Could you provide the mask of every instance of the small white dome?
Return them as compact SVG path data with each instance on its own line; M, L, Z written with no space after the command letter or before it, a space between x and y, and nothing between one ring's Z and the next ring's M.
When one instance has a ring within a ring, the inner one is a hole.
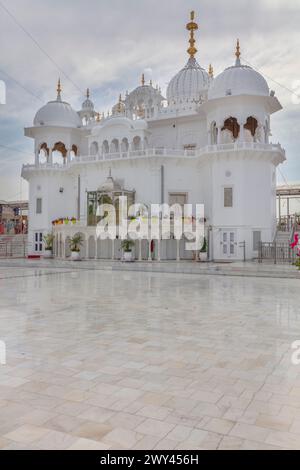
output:
M228 68L218 76L214 80L209 90L208 99L213 99L222 98L228 96L248 95L261 96L269 96L269 87L264 77L256 71L250 67L245 65L241 65L237 63L237 65Z
M167 99L170 105L174 103L177 104L181 102L189 102L198 101L203 94L206 94L210 83L210 78L208 74L198 63L194 57L191 57L184 68L172 78L167 89Z
M86 94L86 99L82 104L82 110L80 111L94 111L94 104L90 98L90 91L88 87Z
M94 105L92 101L88 98L82 103L82 110L84 110L93 111L94 109Z
M114 192L121 191L121 185L112 178L111 173L110 173L106 180L98 189L98 191L103 192L111 193Z
M75 128L83 126L79 116L69 103L64 102L58 99L58 100L49 102L38 111L34 119L34 126L46 126L69 127Z
M119 102L114 105L112 109L112 112L113 116L117 116L124 115L125 113L125 105L120 95Z

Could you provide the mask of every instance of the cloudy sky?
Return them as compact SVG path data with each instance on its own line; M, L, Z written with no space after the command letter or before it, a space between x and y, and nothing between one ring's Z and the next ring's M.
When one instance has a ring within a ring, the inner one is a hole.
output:
M216 75L233 63L236 37L240 37L243 59L262 72L268 80L270 88L275 90L284 108L272 121L273 143L280 141L287 151L288 162L282 167L283 176L289 181L300 181L300 100L290 90L300 94L300 0L198 0L0 0L0 78L7 84L7 104L0 107L0 199L15 199L27 197L27 184L19 178L22 164L33 162L33 142L24 136L23 127L30 126L38 108L51 99L55 98L56 82L60 74L63 86L63 98L79 109L83 100L84 89L90 87L97 110L106 112L117 101L119 93L132 89L139 84L141 74L145 72L147 80L151 79L165 90L169 80L186 63L187 35L185 28L191 9L195 10L200 29L197 35L198 60L204 68L213 63ZM24 27L47 54L43 53L30 37L21 28ZM8 15L3 6L9 10L21 27Z

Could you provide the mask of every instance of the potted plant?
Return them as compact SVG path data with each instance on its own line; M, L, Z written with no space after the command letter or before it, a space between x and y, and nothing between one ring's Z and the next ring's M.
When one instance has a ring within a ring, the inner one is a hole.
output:
M121 246L123 250L123 257L125 262L130 262L134 261L133 258L132 253L132 249L135 244L133 240L126 239L125 241L124 239L121 245Z
M201 262L207 262L208 257L207 250L207 241L205 237L204 238L203 245L201 249L199 254L199 258Z
M53 245L54 239L55 238L53 234L51 232L43 237L43 240L45 245L44 254L44 258L52 258Z
M71 253L71 259L74 261L79 261L80 259L80 247L82 246L83 242L83 236L80 234L78 234L74 236L69 240L69 245Z

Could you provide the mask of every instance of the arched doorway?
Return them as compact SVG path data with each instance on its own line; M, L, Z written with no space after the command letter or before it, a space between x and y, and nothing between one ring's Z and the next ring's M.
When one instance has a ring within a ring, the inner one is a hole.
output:
M238 139L240 131L240 126L236 118L232 117L229 118L224 121L224 124L222 130L221 128L222 134L222 143L229 143L230 141L234 141Z
M53 163L57 163L59 164L66 163L67 154L67 150L64 143L61 142L57 142L54 146L52 152Z
M44 143L40 146L39 153L39 163L41 164L45 164L49 162L49 149L46 143Z

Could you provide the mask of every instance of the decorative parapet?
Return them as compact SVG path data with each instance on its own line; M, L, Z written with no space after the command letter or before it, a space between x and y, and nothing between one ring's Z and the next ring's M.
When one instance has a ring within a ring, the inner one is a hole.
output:
M252 142L233 142L235 143L212 145L207 146L200 149L190 150L178 149L156 148L141 150L115 153L91 155L74 157L72 160L63 164L51 164L49 163L33 165L23 165L22 174L24 174L28 171L37 170L57 170L62 171L77 165L87 164L106 161L118 161L139 159L160 158L173 158L196 159L210 153L232 152L245 151L278 152L285 161L285 151L280 144L268 144Z

